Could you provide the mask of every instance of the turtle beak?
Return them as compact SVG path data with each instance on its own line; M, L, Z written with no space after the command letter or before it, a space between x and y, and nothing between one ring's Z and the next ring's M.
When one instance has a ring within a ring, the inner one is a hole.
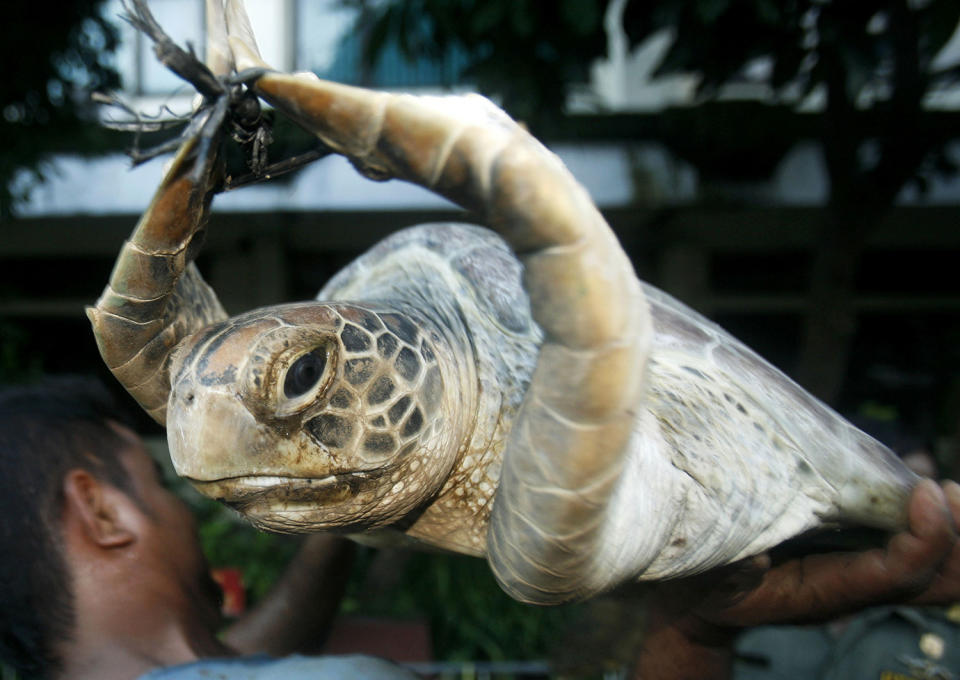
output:
M328 452L303 436L292 434L285 425L261 422L247 406L234 384L218 385L204 384L204 380L186 372L174 382L167 408L167 435L171 458L177 474L197 483L259 477L302 477L323 478L331 474L333 462Z
M262 440L257 422L241 401L228 391L201 390L194 389L190 381L180 381L174 390L168 403L167 432L171 456L177 474L198 481L211 481L250 473L251 461L267 462L249 454L250 443Z

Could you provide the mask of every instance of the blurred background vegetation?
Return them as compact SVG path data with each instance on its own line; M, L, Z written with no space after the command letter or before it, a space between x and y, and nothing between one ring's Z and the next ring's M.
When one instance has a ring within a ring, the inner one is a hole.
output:
M632 160L632 198L602 208L642 275L717 320L818 395L894 447L924 446L933 450L945 475L957 476L960 410L960 292L956 170L960 99L957 32L960 5L953 0L659 0L340 0L333 2L283 1L295 65L339 80L387 88L476 89L492 97L550 145L619 148ZM105 284L114 252L135 221L136 209L47 213L30 207L57 174L57 156L113 157L132 143L128 135L105 130L88 97L91 90L119 88L141 98L176 85L149 72L150 53L126 43L114 2L71 0L54 12L40 3L11 3L2 28L6 68L0 112L0 382L25 381L46 372L94 372L107 380L81 312ZM635 612L606 603L543 611L514 604L498 592L482 562L463 558L387 555L365 549L345 605L346 612L428 619L437 659L561 658L573 624L595 632L608 625L618 632L578 638L578 653L592 644L613 668L629 655ZM267 206L250 214L215 215L201 267L232 312L271 302L310 297L332 273L396 225L460 216L454 210L415 209L296 210ZM295 541L253 532L220 507L198 503L205 545L215 565L242 566L252 599L262 595L295 547ZM198 26L203 19L194 0L153 0L154 9ZM346 27L326 45L332 56L323 67L311 64L330 16ZM813 175L785 171L798 149L816 149ZM275 158L302 143L294 131L277 124ZM658 171L643 160L650 145L668 151L667 169ZM780 199L784 191L804 192L816 197L800 204ZM163 435L144 418L143 430L155 439ZM658 94L641 101L639 83ZM612 651L614 638L627 649Z

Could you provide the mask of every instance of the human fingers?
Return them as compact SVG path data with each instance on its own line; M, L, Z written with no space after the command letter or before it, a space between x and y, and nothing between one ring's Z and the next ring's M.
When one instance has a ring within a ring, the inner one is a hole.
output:
M899 588L904 592L921 592L928 588L957 545L957 533L948 492L931 480L925 479L919 483L911 496L908 513L909 529L896 535L890 540L882 562L882 575L892 587ZM882 583L884 578L879 578L877 583ZM957 489L949 491L952 496Z
M779 622L820 620L840 615L865 606L903 600L929 593L930 597L946 597L946 583L939 593L930 591L936 584L946 580L939 577L941 566L948 562L960 573L960 554L955 561L947 560L957 548L957 538L947 493L929 479L920 482L911 497L908 511L909 529L894 536L883 549L879 548L857 553L838 553L813 555L781 564L767 571L759 586L729 607L704 614L705 618L724 625L745 626ZM956 494L956 513L960 518L960 487L949 491L951 498Z
M944 492L953 521L955 540L952 550L940 567L932 583L913 600L913 604L941 604L950 603L960 600L960 542L957 538L957 528L960 524L960 485L953 481L942 482L942 488Z

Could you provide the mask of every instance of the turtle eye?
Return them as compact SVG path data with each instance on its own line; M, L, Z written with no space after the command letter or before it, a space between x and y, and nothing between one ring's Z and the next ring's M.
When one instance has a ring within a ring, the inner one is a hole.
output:
M323 376L327 361L325 348L318 348L298 358L288 369L284 381L284 395L288 398L295 398L303 395L316 386Z

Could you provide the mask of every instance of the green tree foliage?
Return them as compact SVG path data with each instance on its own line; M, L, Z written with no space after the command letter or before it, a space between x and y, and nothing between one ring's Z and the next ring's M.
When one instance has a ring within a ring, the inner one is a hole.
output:
M706 97L716 94L724 85L742 78L747 65L766 59L770 66L764 79L778 102L795 105L816 90L823 98L823 121L820 128L831 181L831 198L836 202L858 201L887 207L908 180L952 169L942 150L946 131L924 123L924 98L957 82L958 68L934 68L934 60L960 22L960 4L949 0L881 0L854 2L823 0L794 0L785 3L768 0L678 0L655 3L630 2L625 17L625 31L635 44L658 30L669 29L675 37L656 74L691 72L700 75L700 93Z
M741 77L748 65L764 59L770 67L765 78L775 101L790 107L817 93L822 102L815 134L819 138L829 181L828 216L821 230L810 278L810 311L806 319L796 378L824 400L835 401L842 385L856 323L853 300L858 261L864 245L903 188L911 181L924 188L931 177L956 171L944 148L956 132L940 123L924 104L929 96L957 85L958 67L938 67L935 59L958 26L960 5L952 0L879 0L856 2L837 0L746 1L718 0L678 0L658 3L630 3L624 26L634 42L658 30L671 29L675 38L657 73L695 72L701 76L700 93L707 97Z
M115 30L100 14L101 0L70 0L56 3L32 2L11 2L4 5L3 38L0 42L0 57L5 65L0 113L0 218L8 217L16 200L25 199L25 187L19 183L15 194L10 182L21 169L27 171L34 181L42 179L42 161L48 153L86 149L101 133L97 125L90 125L89 91L118 87L120 77L108 62L117 42Z
M407 56L438 56L454 45L470 54L470 63L463 76L480 90L496 96L516 118L526 121L541 121L545 112L562 112L570 84L587 81L591 62L605 53L606 39L603 29L604 3L593 0L462 0L414 0L374 3L363 0L344 0L344 5L359 8L359 28L366 33L365 60L374 63L387 43L394 40Z

